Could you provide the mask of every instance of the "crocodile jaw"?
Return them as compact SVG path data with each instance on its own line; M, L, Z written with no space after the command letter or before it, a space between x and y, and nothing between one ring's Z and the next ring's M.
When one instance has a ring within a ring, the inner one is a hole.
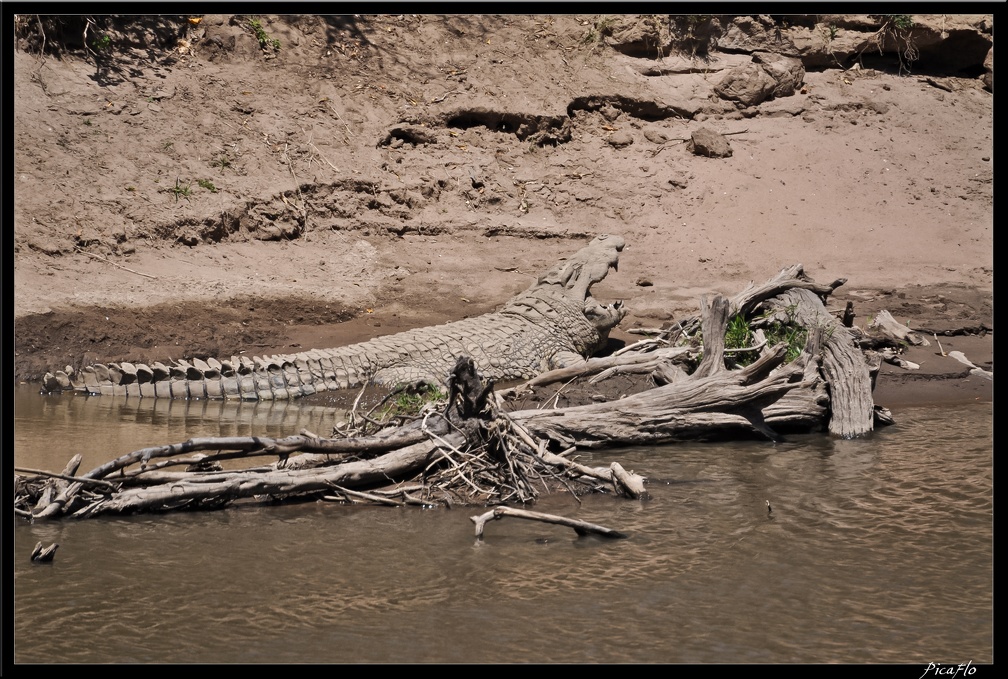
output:
M608 340L609 332L621 322L628 312L627 308L621 300L605 305L598 303L589 295L585 302L584 315L596 327L600 340L600 346Z

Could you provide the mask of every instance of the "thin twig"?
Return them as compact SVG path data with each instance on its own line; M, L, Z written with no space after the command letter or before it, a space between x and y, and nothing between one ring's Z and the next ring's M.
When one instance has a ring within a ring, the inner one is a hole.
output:
M344 126L348 135L350 136L354 136L349 127L329 101L326 101L327 106L329 107Z
M754 346L750 347L728 348L723 349L723 353L728 354L751 352L757 351L761 349L767 345L767 341L765 340Z
M75 246L75 250L80 253L99 260L104 261L118 268L125 270L125 271L153 279L157 279L156 276L140 272L123 266L111 261L104 257L91 253L85 251L80 248Z
M553 409L555 409L558 405L558 400L561 393L565 388L571 384L576 381L578 376L575 376L569 380L564 384L556 390L555 394L545 401L539 409L545 409L547 406L550 400L554 400Z
M313 132L309 137L307 144L315 151L317 155L329 165L334 171L339 172L340 170L324 156L318 148L314 145L312 141L313 137ZM303 133L307 134L303 128L301 128Z
M45 51L47 37L45 33L44 26L38 14L34 16L39 26L39 31L42 36L42 42L39 57L38 67L32 75L32 80L38 82L43 92L46 96L50 96L46 85L41 75L42 69L46 64Z
M408 387L404 385L396 388L387 394L365 414L365 417L369 418L369 421L375 421L370 419L374 412L380 408L390 400L395 397L404 392ZM356 408L356 401L355 406Z
M375 406L367 413L358 413L357 410L359 403L370 383L369 379L365 379L357 396L349 412L349 416L351 421L349 426L353 428L358 434L362 435L366 433L368 424L372 425L377 429L381 429L389 425L389 421L380 421L371 417L371 415L381 404ZM388 400L393 393L383 398L382 403ZM359 419L363 421L363 425L358 425L357 420ZM340 433L349 438L349 434Z
M51 477L73 482L87 483L104 486L114 490L118 488L119 484L99 479L93 479L73 476L29 468L15 467L13 471L20 473Z
M482 540L485 524L491 520L498 520L506 516L537 521L570 527L580 536L592 534L608 538L621 539L629 537L624 533L595 524L560 516L503 506L497 507L482 515L469 517L476 526L476 537Z
M380 504L400 507L406 504L401 501L369 493L351 490L335 484L330 483L329 485L335 490L349 497L356 497ZM324 496L324 499L330 499L330 496Z
M309 142L309 146L311 146L322 160L324 160L336 173L341 171L327 159L315 145Z
M434 104L435 103L441 103L450 95L458 92L459 91L454 89L444 93L444 94L431 100L430 103Z
M294 172L293 167L288 152L288 144L285 142L283 153L296 188L301 204L301 209L303 221L303 228L302 233L307 239L308 231L308 221L306 205L300 186L300 184Z

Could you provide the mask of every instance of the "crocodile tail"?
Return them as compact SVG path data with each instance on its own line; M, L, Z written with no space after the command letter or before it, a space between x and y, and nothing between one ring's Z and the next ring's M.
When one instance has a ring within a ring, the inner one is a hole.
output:
M220 360L214 358L171 361L167 365L162 362L96 364L85 367L75 374L70 368L46 374L43 380L43 391L49 393L72 391L96 395L185 399L225 399L261 401L294 399L319 392L356 387L368 380L367 368L352 361L344 361L338 350L320 351L314 350L291 355L280 355L249 358L243 356Z

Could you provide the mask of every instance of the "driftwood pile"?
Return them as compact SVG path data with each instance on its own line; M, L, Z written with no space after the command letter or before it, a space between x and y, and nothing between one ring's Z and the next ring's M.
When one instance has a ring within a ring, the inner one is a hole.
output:
M482 381L469 358L461 357L447 381L448 401L426 406L414 419L369 433L364 429L323 438L307 431L283 438L247 437L202 438L134 451L78 476L79 455L60 474L20 468L15 477L15 513L25 518L91 517L110 513L216 509L240 501L324 501L394 505L490 506L496 509L473 519L479 535L486 521L507 515L568 525L580 532L620 538L618 531L506 507L533 503L540 494L561 491L576 495L611 491L630 498L646 498L645 479L616 465L590 468L577 462L577 449L761 436L775 441L788 432L824 432L844 438L869 434L876 425L892 422L888 411L872 403L873 382L882 360L879 348L894 348L909 339L898 326L876 333L865 350L867 332L843 325L848 314L827 311L825 301L844 279L825 286L810 280L796 264L759 286L752 284L733 298L702 298L699 313L607 357L590 359L580 366L544 373L527 382L501 391ZM633 376L642 388L622 399L558 408L514 409L524 394L544 389L575 391L616 374ZM775 323L802 329L806 338L802 352L789 361L785 342L768 347L761 328ZM755 329L753 346L727 349L724 342L730 322L742 318ZM757 357L742 366L737 359L742 352ZM256 459L273 458L259 465L240 466Z
M371 435L323 439L309 432L278 439L263 437L204 438L133 451L80 476L75 476L81 458L77 455L60 474L18 469L33 476L16 476L15 514L34 519L64 516L82 518L108 513L217 509L244 498L264 501L293 500L363 501L387 505L491 505L534 502L541 492L562 489L578 494L612 490L631 497L644 496L644 480L615 463L607 468L589 468L572 459L573 448L555 454L496 406L491 385L480 382L471 359L462 356L450 377L449 403L442 409L430 409L403 426L389 427ZM225 470L224 464L263 456L275 458L275 463Z

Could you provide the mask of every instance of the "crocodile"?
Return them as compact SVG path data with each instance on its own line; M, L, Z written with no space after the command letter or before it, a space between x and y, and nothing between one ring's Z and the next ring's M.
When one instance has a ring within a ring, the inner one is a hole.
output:
M420 383L443 384L460 356L469 356L483 377L496 380L527 379L547 370L579 364L606 345L610 330L620 323L628 311L622 301L601 305L590 295L590 286L606 277L610 268L616 270L625 239L617 235L602 235L552 269L498 310L462 320L410 330L336 348L250 358L243 356L144 363L127 362L89 365L76 372L69 369L47 373L43 379L43 393L70 391L96 395L196 399L285 400L317 393L370 385L389 387Z

